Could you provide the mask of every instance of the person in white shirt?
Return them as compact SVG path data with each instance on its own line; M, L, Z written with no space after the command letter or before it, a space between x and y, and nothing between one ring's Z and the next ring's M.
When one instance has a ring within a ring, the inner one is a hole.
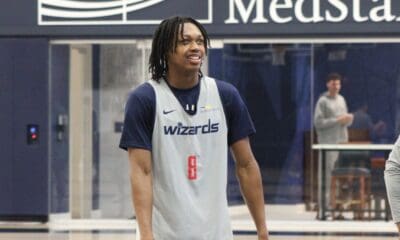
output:
M327 77L326 81L327 91L322 94L319 98L316 105L314 115L314 124L317 134L317 140L319 144L335 144L348 142L348 126L352 125L353 118L353 114L349 113L345 99L342 95L340 95L342 76L337 73L330 73ZM335 151L328 151L326 154L326 163L325 188L329 189L331 177L331 173L334 168L339 152ZM325 191L326 193L325 198L327 203L329 203L329 191Z

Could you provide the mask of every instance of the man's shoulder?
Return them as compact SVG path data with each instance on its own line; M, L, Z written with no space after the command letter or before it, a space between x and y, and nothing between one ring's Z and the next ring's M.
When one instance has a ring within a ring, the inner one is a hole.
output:
M318 102L322 102L330 100L329 99L325 91L324 93L320 94L319 99L318 97Z
M218 90L220 94L221 95L226 97L236 95L238 92L235 86L228 82L222 80L216 79L214 79L217 86Z
M146 82L144 83L143 83L138 86L130 91L129 98L134 98L144 100L153 100L155 97L155 93L153 88L150 83Z
M345 100L344 96L340 94L338 94L338 98L342 100Z

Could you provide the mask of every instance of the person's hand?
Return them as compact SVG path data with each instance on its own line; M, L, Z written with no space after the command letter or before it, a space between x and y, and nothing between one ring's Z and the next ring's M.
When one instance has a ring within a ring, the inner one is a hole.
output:
M348 114L344 114L337 117L337 121L341 124L344 125L348 124L352 121L353 121L354 116L352 115L354 114L350 114L346 113Z
M348 115L347 113L347 118L348 122L345 124L351 124L349 123L353 122L354 118L354 114L350 113Z

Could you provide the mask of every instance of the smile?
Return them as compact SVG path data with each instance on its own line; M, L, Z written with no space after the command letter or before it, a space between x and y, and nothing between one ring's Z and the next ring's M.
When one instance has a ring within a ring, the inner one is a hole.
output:
M192 55L188 57L188 59L191 63L195 63L197 64L201 62L202 60L201 56L197 55Z
M188 58L194 60L201 60L201 57L198 55L191 55L193 56L189 56Z

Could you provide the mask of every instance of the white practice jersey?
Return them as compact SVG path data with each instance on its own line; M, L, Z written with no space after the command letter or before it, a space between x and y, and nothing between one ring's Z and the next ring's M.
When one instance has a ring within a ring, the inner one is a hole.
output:
M208 77L203 77L200 82L200 90L196 115L189 115L184 109L164 80L159 83L151 79L150 83L155 90L156 100L156 113L152 141L153 185L153 232L156 240L233 240L226 194L227 176L227 126L224 111L215 80ZM196 106L187 106L191 108Z

